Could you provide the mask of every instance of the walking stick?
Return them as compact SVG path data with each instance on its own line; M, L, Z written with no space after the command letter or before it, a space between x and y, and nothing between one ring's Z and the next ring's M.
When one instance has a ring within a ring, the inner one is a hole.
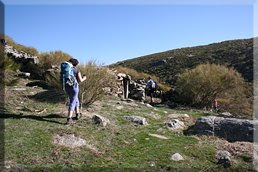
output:
M82 109L83 101L83 97L86 92L82 92L81 101L80 111L82 114Z

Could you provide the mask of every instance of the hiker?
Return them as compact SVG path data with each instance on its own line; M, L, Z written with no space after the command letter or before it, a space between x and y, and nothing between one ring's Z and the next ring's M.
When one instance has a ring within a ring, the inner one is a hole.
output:
M69 97L70 102L69 105L68 112L67 125L71 124L73 122L72 119L73 113L75 110L77 121L81 116L81 114L79 110L79 100L78 96L79 92L79 82L82 82L86 80L86 75L82 76L80 72L76 67L79 63L77 59L72 58L68 61L66 61L61 64L61 72L60 74L62 85L63 90L66 92Z
M124 92L123 90L124 98L124 99L128 99L129 91L129 86L131 78L129 75L125 75L127 76L123 77L123 84Z
M216 113L218 110L218 100L216 99L214 99L213 105L213 109L215 110Z
M151 79L151 77L148 77L148 80L146 84L146 89L147 93L150 97L151 99L151 103L149 104L153 104L154 102L153 97L154 99L154 95L157 89L157 82Z
M8 44L7 43L6 39L1 39L1 43L4 45Z

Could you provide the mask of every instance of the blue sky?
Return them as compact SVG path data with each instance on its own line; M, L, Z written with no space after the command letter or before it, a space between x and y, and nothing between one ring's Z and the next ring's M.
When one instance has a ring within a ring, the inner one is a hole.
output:
M248 38L253 37L253 7L251 4L225 5L144 5L85 5L5 5L5 33L21 44L34 47L41 52L59 50L66 52L84 63L90 60L95 60L100 63L109 64L119 61L149 54L178 48L209 44L226 40Z

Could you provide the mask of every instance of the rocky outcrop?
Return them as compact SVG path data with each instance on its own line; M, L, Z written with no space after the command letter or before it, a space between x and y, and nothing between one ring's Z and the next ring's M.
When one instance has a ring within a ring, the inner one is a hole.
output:
M254 131L258 126L258 120L250 120L242 119L230 118L226 118L213 116L209 116L207 117L202 117L197 119L196 123L185 131L185 134L207 135L211 135L221 137L229 141L244 141L253 142L253 137Z
M23 64L31 63L36 64L40 63L39 62L38 58L36 56L32 56L28 54L27 53L22 51L18 51L11 46L9 45L5 45L5 53L6 53L8 57L12 58L15 62Z
M131 76L124 73L119 73L118 71L114 70L109 70L108 72L117 78L116 88L113 88L112 90L112 94L110 91L108 94L116 95L120 97L122 97L126 99L130 98L134 100L144 101L145 99L145 88L146 83L144 79L134 80L131 79ZM126 95L124 95L124 85L125 83L129 85L126 86ZM108 88L105 89L108 90ZM125 82L126 81L128 82Z

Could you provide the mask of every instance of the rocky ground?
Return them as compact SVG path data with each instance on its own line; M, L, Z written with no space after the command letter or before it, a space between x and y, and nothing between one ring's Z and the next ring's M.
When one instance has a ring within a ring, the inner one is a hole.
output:
M24 79L19 81L18 85L14 87L6 87L6 99L4 113L0 117L5 120L5 171L23 170L60 171L69 169L89 171L182 171L190 170L193 171L217 171L222 170L237 171L252 171L252 164L253 144L249 142L229 142L223 139L211 136L198 136L192 135L186 136L183 131L195 123L197 117L216 115L211 112L207 112L199 110L191 109L186 110L169 108L163 105L151 106L148 104L132 100L123 100L117 97L111 96L107 96L101 101L97 102L91 106L83 109L82 114L82 118L70 126L64 125L66 121L67 108L64 101L55 93L37 86L25 86L33 81Z

